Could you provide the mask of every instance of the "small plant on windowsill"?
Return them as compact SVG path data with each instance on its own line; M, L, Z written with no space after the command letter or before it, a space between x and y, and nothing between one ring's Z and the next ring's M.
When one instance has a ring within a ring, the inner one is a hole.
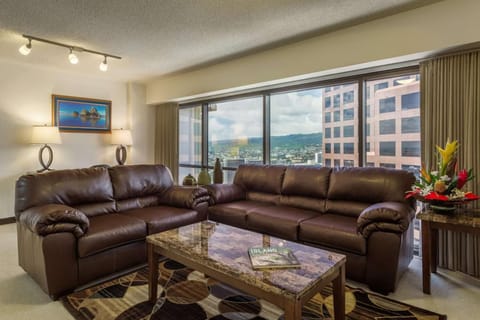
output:
M451 143L448 139L444 148L436 146L438 154L438 171L428 171L423 164L420 170L420 178L414 184L411 191L407 191L406 198L414 198L425 203L429 203L432 208L438 211L448 211L455 210L455 207L468 201L478 200L480 197L469 191L463 191L462 189L466 183L474 178L473 169L465 170L467 169L458 170L457 165L457 159L458 141L454 139Z

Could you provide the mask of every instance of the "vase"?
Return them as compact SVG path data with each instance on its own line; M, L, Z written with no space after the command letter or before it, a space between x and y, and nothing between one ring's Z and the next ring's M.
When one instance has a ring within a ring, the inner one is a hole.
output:
M441 214L451 214L455 212L457 208L456 205L447 203L437 203L433 204L430 204L429 207L434 213Z
M199 185L207 185L211 184L211 178L209 173L207 169L206 168L202 168L198 176L197 181Z
M217 184L219 184L223 183L223 171L220 160L219 158L216 158L213 174L213 182Z
M183 184L185 186L192 186L196 184L196 179L190 174L188 174L188 175L184 177L182 185Z

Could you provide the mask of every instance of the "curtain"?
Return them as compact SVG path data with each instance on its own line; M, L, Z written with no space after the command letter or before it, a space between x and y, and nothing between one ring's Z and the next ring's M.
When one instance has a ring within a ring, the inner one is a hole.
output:
M171 171L174 181L178 181L178 103L166 103L158 106L156 111L155 140L155 163L162 164L168 167Z
M477 195L480 191L480 145L480 50L473 51L435 58L421 63L420 67L421 77L421 114L422 160L428 168L436 167L436 145L443 146L448 138L459 141L458 160L458 167L468 169L473 168L476 178L465 186L465 190L471 190ZM439 231L439 250L438 254L440 267L463 272L480 278L480 237L460 232ZM479 200L473 203L474 210L479 208Z

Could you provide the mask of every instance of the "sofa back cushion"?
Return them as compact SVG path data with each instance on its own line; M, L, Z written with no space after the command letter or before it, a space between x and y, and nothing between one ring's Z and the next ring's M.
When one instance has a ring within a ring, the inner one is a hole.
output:
M352 168L341 168L333 170L330 177L330 182L328 192L328 200L338 200L367 203L371 204L381 202L393 201L396 202L407 202L405 199L405 192L410 190L411 186L415 181L414 175L408 171L402 170L383 168L361 167L356 167Z
M240 165L236 172L234 180L234 184L238 185L248 192L256 191L255 192L271 194L280 194L286 167L285 166L267 165Z
M281 191L282 195L310 197L324 199L327 197L328 188L331 169L329 168L314 166L290 166L286 169Z
M130 165L126 166L116 166L108 169L110 174L113 188L113 194L120 208L123 199L129 208L137 207L131 203L143 203L143 206L153 205L151 196L158 196L174 185L173 179L170 170L163 165Z
M31 207L49 204L62 204L81 209L88 216L114 211L113 191L108 172L106 168L85 168L83 169L73 169L53 171L39 174L30 174L22 176L16 181L15 212L17 216L21 212Z

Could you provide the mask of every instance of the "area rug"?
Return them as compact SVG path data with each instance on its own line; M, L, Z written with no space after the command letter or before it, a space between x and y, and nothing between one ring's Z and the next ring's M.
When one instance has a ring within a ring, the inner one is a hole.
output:
M159 297L155 304L148 302L148 271L146 267L114 280L66 296L61 299L64 305L74 318L80 320L94 319L99 320L133 320L198 320L202 319L219 320L278 320L283 319L283 312L277 307L265 301L243 293L174 261L166 259L160 262ZM353 287L346 287L346 319L388 319L411 320L415 319L428 320L445 320L446 316L422 309ZM302 319L332 319L333 307L332 286L328 286L303 306Z

